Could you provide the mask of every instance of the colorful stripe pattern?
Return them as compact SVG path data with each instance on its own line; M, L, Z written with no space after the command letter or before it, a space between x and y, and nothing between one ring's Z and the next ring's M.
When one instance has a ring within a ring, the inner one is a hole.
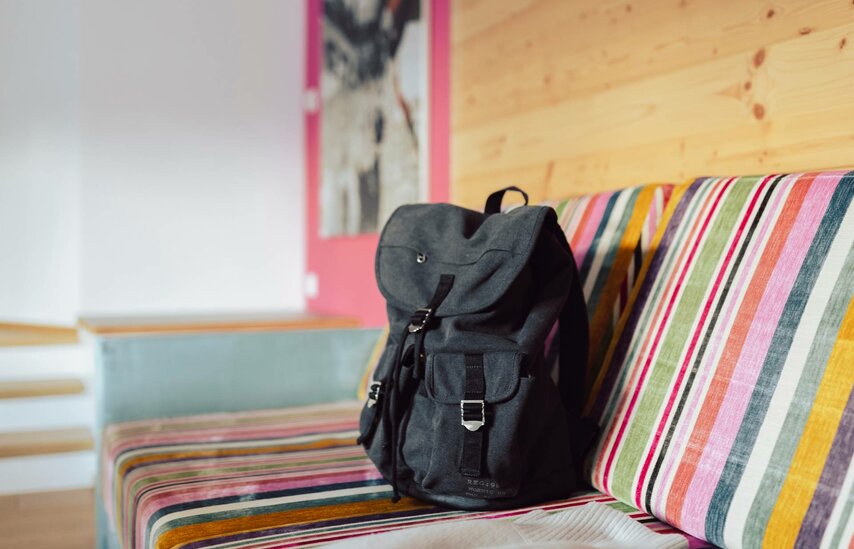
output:
M544 203L556 210L561 225L571 246L579 269L590 318L591 348L589 368L598 372L617 322L624 308L644 259L651 249L652 239L660 222L673 189L673 185L654 184L645 186L607 192ZM387 328L381 336L363 375L357 397L363 400L366 396L372 373L381 355L388 333Z
M359 402L278 410L209 415L162 420L149 420L111 425L105 432L103 458L104 502L124 548L257 548L313 546L351 537L437 522L478 518L497 519L515 516L536 508L555 511L596 501L607 503L658 532L673 534L676 530L639 511L598 492L584 493L566 500L513 511L469 513L438 508L407 498L394 505L390 502L391 490L356 442ZM704 542L688 537L691 547L704 547Z
M651 256L643 268L594 385L588 409L604 428L592 461L592 482L597 488L715 544L728 547L849 547L854 533L854 466L854 224L854 172L731 178L705 178L677 189L664 217L670 221L656 235Z
M590 349L588 372L594 373L599 371L617 322L624 309L644 259L651 250L652 240L673 190L673 185L649 185L579 197L547 204L554 207L576 260L586 301L590 324Z

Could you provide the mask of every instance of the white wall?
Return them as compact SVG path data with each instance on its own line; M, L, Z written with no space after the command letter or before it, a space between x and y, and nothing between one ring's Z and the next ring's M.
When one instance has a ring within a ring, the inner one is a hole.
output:
M297 0L145 0L82 0L81 57L82 307L86 312L107 313L301 308L304 261L304 165L302 103L301 96L304 60L304 2Z
M304 56L304 2L297 0L145 0L0 0L0 317L61 322L79 313L108 314L301 308L304 261L304 162L301 99Z
M78 258L79 184L78 156L79 148L78 115L78 10L76 1L56 0L0 0L0 320L67 323L74 319L78 308L79 266Z

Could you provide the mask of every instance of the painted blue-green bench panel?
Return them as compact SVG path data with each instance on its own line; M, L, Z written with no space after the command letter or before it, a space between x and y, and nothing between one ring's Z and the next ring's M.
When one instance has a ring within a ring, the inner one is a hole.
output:
M132 420L197 414L283 407L354 399L361 374L379 334L379 330L357 329L271 332L202 334L155 337L115 337L96 340L97 383L99 425Z

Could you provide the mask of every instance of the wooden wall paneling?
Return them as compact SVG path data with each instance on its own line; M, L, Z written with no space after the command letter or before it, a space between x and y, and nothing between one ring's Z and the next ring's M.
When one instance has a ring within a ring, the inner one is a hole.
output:
M477 207L492 188L511 183L529 186L534 198L614 188L651 181L678 181L701 174L817 169L854 165L854 132L848 122L854 105L854 4L849 0L793 0L788 2L641 0L625 2L570 2L543 0L520 3L501 1L455 3L452 21L452 198L459 203Z
M734 0L679 1L675 0L582 1L544 0L522 4L499 0L472 4L482 9L474 10L466 0L455 4L453 44L461 53L454 57L455 77L463 94L479 107L461 110L454 119L458 127L521 109L527 109L572 95L597 92L622 83L668 72L735 53L747 51L805 33L824 30L840 25L840 16L850 9L844 1L802 0L773 4L765 2ZM494 22L484 29L482 20ZM479 32L468 32L472 26Z

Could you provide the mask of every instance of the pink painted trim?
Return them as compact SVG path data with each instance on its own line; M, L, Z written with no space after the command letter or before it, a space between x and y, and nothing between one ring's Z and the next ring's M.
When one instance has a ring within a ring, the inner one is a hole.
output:
M320 149L321 111L305 114L305 127L307 190L307 270L318 276L319 296L307 300L307 309L314 313L339 314L357 317L365 326L383 326L386 322L385 304L376 286L373 261L378 240L378 234L323 239L319 238L319 221ZM430 116L428 166L431 201L449 201L450 160L449 140L450 132L450 0L431 0L429 14L431 20L430 49ZM307 54L305 83L306 89L319 89L322 45L321 22L323 0L307 0Z
M450 72L450 0L432 0L430 7L431 28L430 59L430 151L429 156L430 198L431 202L448 202L450 198L450 95L451 91Z

